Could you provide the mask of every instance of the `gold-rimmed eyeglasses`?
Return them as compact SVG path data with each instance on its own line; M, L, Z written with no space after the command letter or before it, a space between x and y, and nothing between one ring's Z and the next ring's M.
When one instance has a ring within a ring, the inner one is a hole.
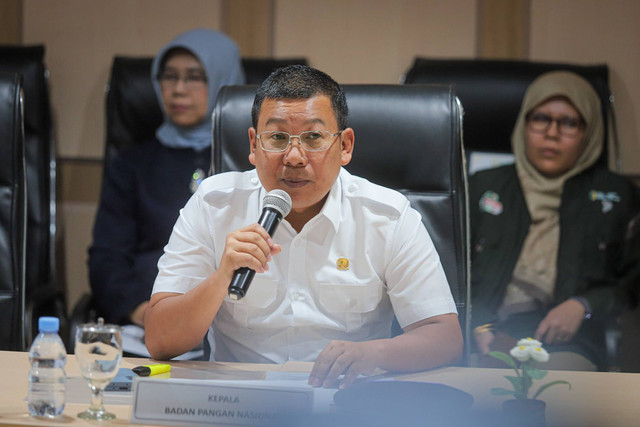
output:
M298 138L300 146L306 151L313 152L325 151L329 149L335 139L334 138L342 133L342 130L335 133L330 132L326 131L308 131L302 132L298 135L292 135L286 132L276 131L268 131L262 132L257 135L261 147L264 151L271 152L284 152L292 143L292 138Z

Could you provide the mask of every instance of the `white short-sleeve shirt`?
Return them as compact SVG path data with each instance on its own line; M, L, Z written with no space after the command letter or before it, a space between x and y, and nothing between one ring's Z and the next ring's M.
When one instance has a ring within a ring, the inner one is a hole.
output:
M427 318L447 313L456 313L456 308L438 255L419 214L399 192L373 184L342 169L320 213L308 222L298 234L285 219L271 238L282 247L282 252L272 258L267 272L256 274L245 297L237 302L226 297L210 328L207 338L212 345L215 336L215 360L263 363L283 363L289 360L313 361L331 340L362 341L389 337L394 312L402 328ZM266 193L255 170L215 175L203 181L198 190L182 210L159 264L159 273L152 292L186 293L215 271L220 262L228 233L257 221L262 211L262 201Z

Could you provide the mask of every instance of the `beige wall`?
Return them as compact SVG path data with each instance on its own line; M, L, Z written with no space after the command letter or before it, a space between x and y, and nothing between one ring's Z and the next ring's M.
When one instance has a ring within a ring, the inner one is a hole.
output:
M152 55L163 45L180 32L200 26L216 29L220 27L220 0L184 0L177 2L173 0L24 0L24 44L45 43L47 48L46 60L51 73L51 97L56 121L59 157L101 158L103 154L104 124L104 92L113 55Z
M367 0L277 0L276 5L274 32L274 51L276 56L307 56L311 65L327 72L342 83L397 83L402 74L408 69L415 56L470 57L475 56L476 36L476 0L377 0L373 1ZM308 23L311 17L319 31L308 31Z
M0 44L13 44L20 43L21 39L21 27L22 23L21 14L21 4L20 0L0 0Z
M529 22L530 0L480 0L478 4L478 56L487 59L495 58L500 59L510 58L515 59L526 59L528 55Z

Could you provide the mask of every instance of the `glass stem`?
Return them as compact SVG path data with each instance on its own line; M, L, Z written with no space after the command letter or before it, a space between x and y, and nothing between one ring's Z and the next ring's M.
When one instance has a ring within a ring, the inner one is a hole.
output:
M92 386L91 389L92 393L91 400L90 410L95 413L102 412L104 411L103 404L103 389L99 387Z

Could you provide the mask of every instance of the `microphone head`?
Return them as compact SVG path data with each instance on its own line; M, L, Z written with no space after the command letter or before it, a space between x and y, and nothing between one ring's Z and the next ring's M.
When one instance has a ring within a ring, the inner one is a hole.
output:
M290 212L292 208L292 203L291 198L288 193L283 190L276 189L269 192L263 199L263 208L269 207L275 209L282 214L283 218L287 216Z

